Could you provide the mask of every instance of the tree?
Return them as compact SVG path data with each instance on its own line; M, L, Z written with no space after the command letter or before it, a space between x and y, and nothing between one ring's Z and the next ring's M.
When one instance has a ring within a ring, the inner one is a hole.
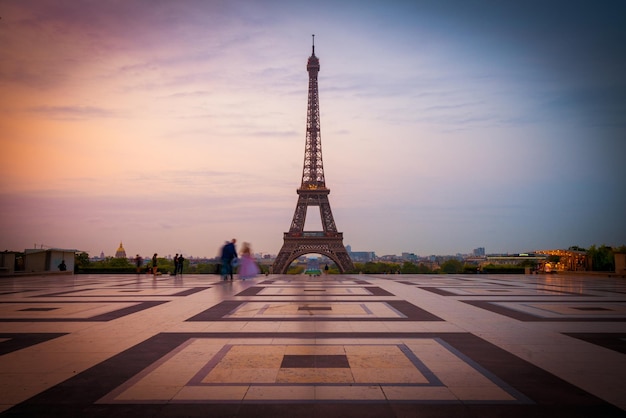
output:
M375 262L370 262L363 264L358 262L353 265L355 266L354 270L356 273L373 274L384 274L395 273L401 270L401 266L393 263Z
M89 258L89 254L85 252L81 252L81 253L75 255L75 266L78 268L83 268L89 266L90 262Z
M132 267L132 262L131 264L127 258L108 257L107 259L108 263L107 263L109 267L119 268Z
M296 265L291 265L288 269L287 274L291 274L296 275L302 274L304 272L305 268L304 266Z
M453 259L452 259L445 261L441 266L441 271L445 273L451 274L459 273L463 272L463 265L459 260Z
M523 267L527 267L534 268L537 266L537 262L534 260L523 260L522 262L518 263L518 266ZM559 261L557 258L557 262ZM551 255L550 257L552 257ZM557 255L556 257L558 257ZM549 260L549 257L548 258ZM560 260L560 257L559 258Z
M203 264L198 264L192 268L193 267L188 267L189 273L206 274L218 274L219 272L218 267L217 269L217 264L209 263L201 263Z
M603 245L599 247L592 245L587 252L588 259L592 262L592 271L615 271L615 264L613 251L611 247Z
M419 273L419 267L411 262L405 261L401 267L400 270L402 274L415 274Z
M426 265L422 263L420 263L418 267L418 272L421 274L427 274L432 273L432 270Z
M329 265L329 269L325 272L328 274L340 274L339 268L338 268L336 264L332 263L330 264ZM355 273L352 271L348 272L345 273Z

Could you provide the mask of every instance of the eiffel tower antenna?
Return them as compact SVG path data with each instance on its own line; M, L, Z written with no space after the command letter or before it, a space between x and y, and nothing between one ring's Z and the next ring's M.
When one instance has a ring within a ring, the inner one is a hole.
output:
M343 234L337 230L328 198L330 191L326 186L323 166L320 127L320 117L318 87L318 74L320 70L319 58L315 56L314 39L313 35L312 53L307 62L307 69L309 76L309 82L305 150L301 185L297 190L298 200L289 232L284 233L284 243L273 265L273 273L285 274L293 260L305 254L322 254L333 260L342 273L353 269L353 263L343 243ZM318 206L320 213L323 231L304 231L308 206Z

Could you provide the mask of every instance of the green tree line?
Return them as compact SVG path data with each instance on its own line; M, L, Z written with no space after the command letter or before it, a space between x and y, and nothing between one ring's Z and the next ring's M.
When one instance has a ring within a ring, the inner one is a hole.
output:
M83 252L76 255L75 260L75 272L87 274L110 273L117 273L122 274L135 273L137 269L135 263L125 258L106 257L104 260L91 261L88 254ZM189 260L185 259L183 263L183 274L219 274L220 266L218 261L213 262L193 264ZM162 274L171 274L174 270L174 260L166 258L157 258L157 263L158 271ZM152 263L150 259L145 261L140 269L140 273L152 272ZM268 266L259 265L262 275L268 271Z
M591 271L615 271L615 253L626 253L626 245L622 245L614 248L610 246L602 245L599 246L593 245L586 249L576 246L569 247L569 250L586 252L587 257L591 265Z
M478 266L466 264L456 259L449 259L442 263L439 268L434 270L424 263L415 263L406 261L402 263L373 262L359 263L354 263L354 270L347 273L380 274L434 274L441 273L445 274L474 273L478 272ZM135 273L136 269L134 263L125 258L106 257L104 260L90 261L88 254L83 252L76 255L75 264L77 273ZM577 246L570 246L568 250L585 252L590 262L592 271L615 271L614 253L618 252L622 253L626 252L626 245L616 247L591 245L588 249ZM210 263L190 264L189 260L184 260L183 274L219 274L219 262ZM516 266L503 266L491 265L483 266L480 271L486 273L523 273L526 267L535 267L535 263L529 260L524 260ZM165 258L157 258L158 271L164 274L173 272L174 268L173 260ZM287 274L303 274L304 266L291 266ZM328 274L338 274L339 270L336 265L330 263ZM141 272L145 272L151 266L151 259L142 266ZM558 256L549 256L547 261L558 262ZM260 265L261 274L268 272L268 267Z

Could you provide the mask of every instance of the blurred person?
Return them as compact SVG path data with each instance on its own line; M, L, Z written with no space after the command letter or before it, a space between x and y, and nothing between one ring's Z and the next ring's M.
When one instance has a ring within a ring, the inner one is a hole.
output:
M143 260L138 253L135 258L136 270L137 274L140 274L141 271L141 267L143 263Z
M231 242L228 242L222 247L221 258L222 267L221 272L223 280L227 280L230 275L231 282L233 279L233 265L238 258L235 245L237 240L233 238Z
M238 273L240 278L245 281L247 279L256 277L259 273L259 269L253 257L252 257L250 245L249 243L244 242L242 249L242 254Z
M157 253L154 253L153 257L152 258L152 268L153 276L156 276L158 270L157 259Z

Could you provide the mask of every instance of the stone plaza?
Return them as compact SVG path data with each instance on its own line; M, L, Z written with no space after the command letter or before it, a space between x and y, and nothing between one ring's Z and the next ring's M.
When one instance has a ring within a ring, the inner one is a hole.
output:
M286 275L261 276L250 280L221 281L219 276L85 275L59 274L0 278L0 416L57 417L583 417L626 417L626 279L587 275L332 275L317 277Z

